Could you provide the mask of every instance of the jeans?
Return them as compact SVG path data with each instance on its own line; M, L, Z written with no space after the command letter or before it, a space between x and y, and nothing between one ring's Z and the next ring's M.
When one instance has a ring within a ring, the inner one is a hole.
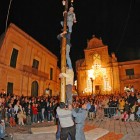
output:
M69 105L67 104L72 104L72 85L68 84L70 85L66 85L66 104Z
M61 127L59 122L58 122L57 126L56 139L57 140L61 139L60 138L60 133Z
M40 121L41 123L42 119L42 112L38 112L37 117L37 121Z
M37 114L35 115L34 113L32 117L32 122L35 122L36 124L37 120Z
M50 112L48 112L48 116L47 120L50 121L52 121L53 117L53 114Z
M42 108L41 112L42 110L42 120L46 119L45 118L45 114L44 116L45 110L45 108Z
M0 138L4 138L5 136L5 126L2 126L0 123Z
M72 31L73 21L67 21L68 31L68 32L72 33ZM62 21L60 22L63 27L64 22Z
M83 127L84 129L84 125L82 124L76 124L76 140L86 140L85 137Z
M71 68L72 70L72 65L69 53L70 53L70 47L67 43L66 48L66 58L67 64L70 70Z
M67 21L68 30L71 34L72 32L73 21Z
M31 120L31 116L29 114L26 119L26 123L27 125L31 125L32 124Z
M89 112L89 119L93 119L95 115L94 112Z
M104 108L104 117L108 117L109 116L108 112L108 108Z

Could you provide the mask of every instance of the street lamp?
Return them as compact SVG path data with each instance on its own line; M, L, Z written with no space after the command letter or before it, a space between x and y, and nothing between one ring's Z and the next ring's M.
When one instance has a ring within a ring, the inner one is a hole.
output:
M92 96L93 94L93 85L95 78L94 74L91 78L90 76L90 78L92 85Z
M88 79L92 80L91 81L92 87L91 85L92 91L92 95L93 93L93 83L95 79L94 71L95 70L92 69L88 70Z
M107 87L108 89L107 84L108 79L106 75L105 74L105 79L104 77L105 83L104 87L105 91L106 95L107 93Z
M92 96L93 94L93 81L94 81L92 77L89 79L91 79L92 87Z

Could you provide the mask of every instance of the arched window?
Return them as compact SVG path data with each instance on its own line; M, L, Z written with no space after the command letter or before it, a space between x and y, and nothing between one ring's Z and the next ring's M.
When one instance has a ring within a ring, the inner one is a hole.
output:
M38 82L37 81L33 81L32 83L31 90L31 96L36 96L34 97L38 96Z

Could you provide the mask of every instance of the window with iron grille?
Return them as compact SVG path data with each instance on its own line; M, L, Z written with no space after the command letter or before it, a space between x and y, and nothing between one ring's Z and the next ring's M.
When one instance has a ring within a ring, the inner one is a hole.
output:
M33 59L32 69L33 68L38 69L39 65L39 61L35 59Z
M14 68L16 68L17 59L18 55L18 50L14 48L13 49L10 62L10 66Z

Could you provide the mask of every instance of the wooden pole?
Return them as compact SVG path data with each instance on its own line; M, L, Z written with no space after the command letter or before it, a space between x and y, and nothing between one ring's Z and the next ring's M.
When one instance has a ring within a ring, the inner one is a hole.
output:
M66 73L66 38L64 37L62 37L62 42L61 46L62 44L61 49L61 73ZM60 102L65 102L66 96L66 87L65 89L66 85L66 78L64 77L65 78L61 78L61 83L60 98ZM63 27L63 31L67 31L67 12L64 12L64 20ZM66 0L65 5L65 11L68 11L68 0Z

